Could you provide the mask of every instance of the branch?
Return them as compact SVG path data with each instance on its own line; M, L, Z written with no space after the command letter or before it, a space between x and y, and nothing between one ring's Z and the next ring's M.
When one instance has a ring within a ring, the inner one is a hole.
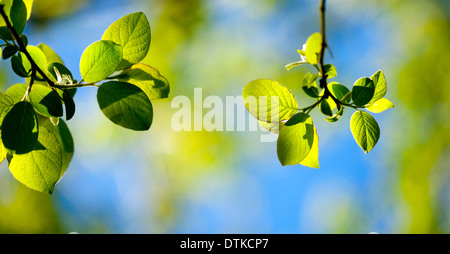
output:
M319 8L320 14L322 40L321 51L320 49L319 60L319 64L321 76L320 85L321 88L325 89L323 97L328 98L326 97L331 97L336 104L337 105L337 109L339 110L341 106L341 102L335 97L332 95L327 86L327 76L325 73L324 63L325 49L328 47L326 39L325 20L325 8L326 0L321 0L321 3Z
M35 62L27 50L25 46L20 38L20 36L17 32L13 27L9 20L9 19L4 10L4 5L0 5L0 14L4 20L6 24L7 29L9 30L13 38L17 43L19 47L21 52L23 52L29 61L32 67L32 69L39 73L44 79L51 87L54 87L54 82L50 80L43 70L40 69Z

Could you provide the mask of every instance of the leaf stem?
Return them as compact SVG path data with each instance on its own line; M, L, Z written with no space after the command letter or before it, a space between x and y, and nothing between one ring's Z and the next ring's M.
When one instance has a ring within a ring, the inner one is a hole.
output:
M13 27L9 20L9 19L4 10L4 5L0 5L0 14L5 22L7 28L10 32L14 40L18 45L20 49L21 52L23 52L29 61L33 70L34 70L41 75L50 86L52 87L55 85L53 81L50 80L43 70L40 69L35 62L27 50L25 46L20 38L20 36L17 32ZM35 74L35 71L31 72Z

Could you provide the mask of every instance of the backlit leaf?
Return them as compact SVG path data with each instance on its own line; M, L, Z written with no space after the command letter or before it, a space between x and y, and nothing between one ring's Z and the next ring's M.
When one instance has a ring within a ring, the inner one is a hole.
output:
M130 67L130 66L139 62L144 59L148 52L150 46L151 38L150 25L144 13L140 12L136 12L127 15L119 19L110 25L104 33L101 40L110 40L122 46L123 50L123 59L117 69L120 70Z
M91 45L86 48L81 57L80 64L80 71L81 75L86 82L96 82L100 81L104 79L110 75L116 70L120 63L122 59L122 47L114 42L106 40L101 40L91 44Z
M13 156L9 165L9 168L13 176L20 182L31 189L45 193L52 193L55 185L60 178L62 165L62 149L57 137L46 128L41 126L39 129L39 136L38 140L35 144L33 151L26 154L19 155L17 154Z
M97 98L100 108L105 116L111 120L114 123L123 127L134 130L148 130L152 124L153 116L153 110L152 105L146 94L140 89L138 87L128 83L122 82L111 81L102 84L98 90Z
M378 100L370 106L366 108L367 110L372 112L375 113L379 113L389 108L393 108L394 106L394 104L387 99L386 98L382 98Z
M365 77L357 80L354 84L352 90L352 99L355 105L359 106L363 106L367 104L373 98L375 90L374 84L372 80L369 78Z
M283 166L288 165L293 165L301 163L308 155L310 152L313 144L314 138L314 126L311 118L309 115L302 113L298 113L288 120L280 130L279 135L277 142L277 152L279 160Z
M277 122L288 119L297 112L298 105L296 100L292 93L287 88L276 81L265 79L260 79L249 82L244 88L243 95L245 105L250 114L259 120L267 122Z
M367 153L372 150L372 149L376 144L380 136L380 129L376 121L369 113L362 111L358 110L352 115L350 123L351 131L353 135L355 140L365 153Z

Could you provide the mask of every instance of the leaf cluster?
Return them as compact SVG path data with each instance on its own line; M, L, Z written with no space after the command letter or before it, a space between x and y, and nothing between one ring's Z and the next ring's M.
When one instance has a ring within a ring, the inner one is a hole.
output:
M355 81L351 89L337 82L328 83L328 79L334 78L338 75L335 66L328 64L321 65L320 56L324 46L322 35L314 32L298 52L301 60L285 65L288 71L292 68L306 64L310 64L317 69L317 73L307 73L300 83L303 92L317 101L311 105L303 108L299 108L297 100L291 91L277 81L266 79L253 80L244 87L243 96L246 107L250 114L257 118L261 126L274 133L278 133L277 148L278 159L283 166L299 164L315 168L319 168L318 151L319 136L309 113L317 106L328 122L333 123L340 120L347 108L352 108L356 110L353 114L350 121L350 129L358 145L367 153L375 146L380 136L380 128L375 119L367 112L361 109L374 113L378 113L395 106L385 96L387 89L386 79L382 71L378 71L370 77L363 77Z
M168 81L155 68L140 62L148 55L151 39L150 25L144 13L138 12L129 14L112 23L105 31L100 40L93 43L84 50L80 60L81 81L77 81L57 53L46 44L41 43L36 46L28 45L28 38L22 33L31 14L32 0L5 0L0 3L0 39L4 42L1 46L1 58L10 62L13 73L25 79L23 83L11 85L4 93L0 91L0 162L7 158L10 171L16 179L28 187L41 192L52 193L55 185L65 173L74 153L74 142L69 129L62 117L68 122L74 115L76 110L74 97L78 88L93 86L98 87L97 94L98 105L105 116L116 124L129 129L141 131L150 129L153 119L152 100L168 97L170 89Z

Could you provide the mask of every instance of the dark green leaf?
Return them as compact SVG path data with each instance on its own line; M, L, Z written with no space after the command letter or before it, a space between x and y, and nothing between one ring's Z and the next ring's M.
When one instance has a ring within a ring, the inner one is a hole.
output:
M45 86L35 84L37 85L33 85L31 91L29 95L29 99L35 110L40 114L44 116L51 117L61 117L63 114L63 110L61 100L57 93L50 88Z
M324 115L332 116L333 115L332 110L327 100L326 99L322 99L321 104L320 102L319 107L321 111Z
M5 46L2 52L2 59L7 59L14 55L18 52L19 48L17 46L13 45L9 45Z
M36 114L30 102L22 101L13 106L9 112L8 112L3 120L1 133L2 141L4 146L10 153L15 154L22 154L30 152L34 147L38 138L38 130L37 119Z
M361 78L357 80L353 86L352 91L352 99L355 105L359 106L363 106L367 104L372 99L374 95L375 89L373 81L369 78L365 77L366 78Z
M18 56L14 55L13 55L11 59L11 65L13 70L18 76L26 78L27 77L29 77L29 75L25 69L21 60Z
M350 91L348 88L336 82L332 82L328 84L328 88L332 95L339 100L345 103L349 103L350 101L350 97L345 97Z
M67 121L71 119L74 116L76 107L75 108L75 103L71 95L68 90L64 90L63 93L63 98L65 107L66 115L66 119Z
M50 77L54 80L53 81L59 83L57 84L64 85L71 84L73 80L73 76L69 69L68 69L62 64L57 62L53 62L48 64L47 69L48 73L50 73Z
M6 14L9 15L9 20L13 27L19 35L21 35L25 27L27 19L27 7L23 1L24 0L17 0L11 1L2 1L2 4L5 5L4 9ZM12 36L9 30L7 29L6 24L2 18L0 18L0 32L0 36L8 40L13 40Z
M152 124L153 116L153 110L152 105L146 94L139 88L131 84L123 82L110 81L102 84L98 90L97 98L100 108L106 117L116 124L133 130L148 130Z

